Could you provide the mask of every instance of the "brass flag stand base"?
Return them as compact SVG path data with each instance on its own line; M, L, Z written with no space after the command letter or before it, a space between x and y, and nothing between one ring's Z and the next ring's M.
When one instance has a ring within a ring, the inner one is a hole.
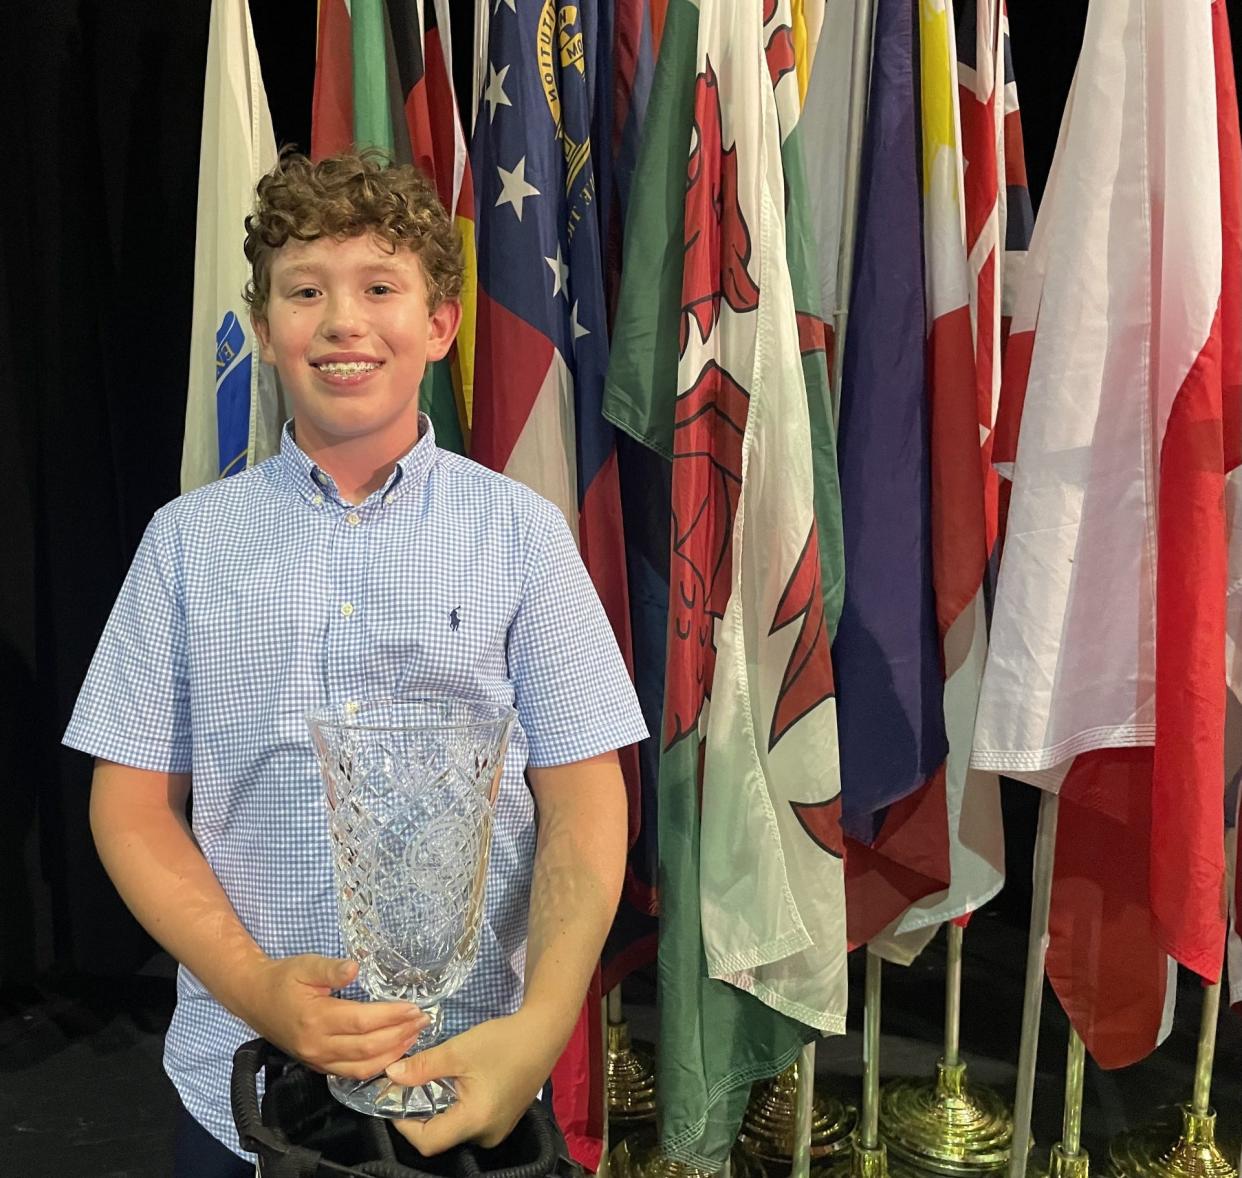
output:
M701 1170L668 1157L660 1148L653 1132L644 1131L621 1142L612 1152L609 1159L611 1178L713 1178L710 1172Z
M795 1062L772 1079L756 1085L746 1111L738 1138L738 1152L763 1163L784 1167L792 1165L797 1134L796 1115L799 1063ZM857 1109L818 1089L813 1094L810 1130L810 1158L813 1165L848 1150L851 1136L857 1123Z
M965 1084L966 1064L948 1065L942 1059L937 1066L937 1079L933 1082L901 1078L885 1085L880 1100L880 1133L893 1156L919 1168L953 1176L978 1174L1004 1169L1008 1163L1013 1130L1012 1114L1002 1099L993 1090Z
M1238 1178L1238 1146L1232 1143L1227 1153L1218 1148L1215 1137L1215 1112L1210 1105L1210 1086L1213 1068L1221 987L1219 982L1204 988L1192 1103L1180 1107L1180 1137L1178 1133L1177 1114L1167 1115L1155 1125L1119 1135L1110 1145L1110 1158L1117 1178Z
M1238 1178L1238 1169L1232 1158L1239 1157L1236 1145L1226 1154L1217 1144L1215 1138L1215 1112L1197 1113L1189 1104L1180 1107L1181 1128L1179 1137L1177 1124L1171 1120L1119 1135L1110 1145L1110 1158L1116 1178Z
M633 1042L623 1012L620 990L619 985L607 994L605 1003L606 1017L605 1083L608 1122L615 1142L619 1135L654 1121L656 1117L654 1051L649 1044Z
M920 1169L953 1176L982 1174L1007 1167L1013 1135L1013 1113L993 1090L966 1084L966 1066L959 1057L963 929L952 922L947 927L945 1026L945 1050L934 1081L910 1078L897 1079L885 1085L880 1096L879 1132L894 1158Z
M656 1109L653 1053L647 1045L631 1041L628 1024L624 1021L614 1022L610 1020L607 1029L606 1081L608 1114L610 1122L626 1127L654 1121Z

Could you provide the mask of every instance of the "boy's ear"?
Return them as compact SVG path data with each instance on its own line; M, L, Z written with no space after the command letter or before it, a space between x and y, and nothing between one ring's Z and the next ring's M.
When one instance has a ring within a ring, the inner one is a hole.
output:
M251 323L255 336L259 344L260 358L264 363L275 364L275 357L271 347L270 325L265 317L251 314Z
M456 336L462 317L462 307L459 299L444 299L429 316L429 328L427 346L427 359L430 361L442 359L448 352Z

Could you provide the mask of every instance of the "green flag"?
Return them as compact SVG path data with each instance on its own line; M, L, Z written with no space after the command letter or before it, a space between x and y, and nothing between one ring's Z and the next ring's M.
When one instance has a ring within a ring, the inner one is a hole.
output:
M786 241L777 111L757 6L725 0L696 1L670 0L626 226L625 257L604 411L614 423L673 462L670 620L659 782L660 931L658 1088L662 1142L667 1153L710 1171L720 1168L736 1136L753 1081L785 1068L815 1033L844 1030L846 958L835 721L824 602L840 599L839 511L828 512L830 578L824 577L813 507L812 461L833 460L822 350L799 348L796 309L812 309L804 284L791 284L790 262L806 241ZM815 440L808 396L819 399L828 435Z

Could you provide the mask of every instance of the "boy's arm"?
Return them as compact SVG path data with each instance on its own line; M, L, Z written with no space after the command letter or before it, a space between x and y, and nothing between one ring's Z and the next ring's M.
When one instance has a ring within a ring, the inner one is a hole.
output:
M573 1030L618 903L624 874L627 822L625 790L615 751L571 764L528 770L538 809L538 838L531 892L524 1001L516 1015L483 1023L439 1046L400 1061L387 1070L399 1083L416 1084L448 1076L455 1078L460 1102L427 1122L399 1121L394 1125L427 1157L468 1139L493 1147L507 1136L547 1078Z
M151 936L196 976L225 1007L271 1041L317 1069L364 1079L377 1073L406 1050L428 1020L416 1008L404 1003L364 1003L332 998L330 992L354 980L356 963L312 955L270 959L247 932L193 837L185 811L192 778L189 774L154 772L97 759L90 801L91 827L102 862L128 907Z

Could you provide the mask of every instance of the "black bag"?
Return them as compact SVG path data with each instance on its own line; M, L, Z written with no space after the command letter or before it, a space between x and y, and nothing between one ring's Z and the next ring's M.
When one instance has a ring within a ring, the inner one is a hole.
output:
M581 1178L583 1171L569 1159L565 1141L546 1109L538 1102L533 1103L503 1143L492 1149L466 1143L433 1158L424 1158L382 1118L361 1115L339 1103L328 1090L325 1077L292 1060L261 1038L243 1044L235 1053L231 1081L231 1108L243 1148L258 1154L261 1178ZM261 1068L265 1070L266 1088L260 1109L256 1078Z

